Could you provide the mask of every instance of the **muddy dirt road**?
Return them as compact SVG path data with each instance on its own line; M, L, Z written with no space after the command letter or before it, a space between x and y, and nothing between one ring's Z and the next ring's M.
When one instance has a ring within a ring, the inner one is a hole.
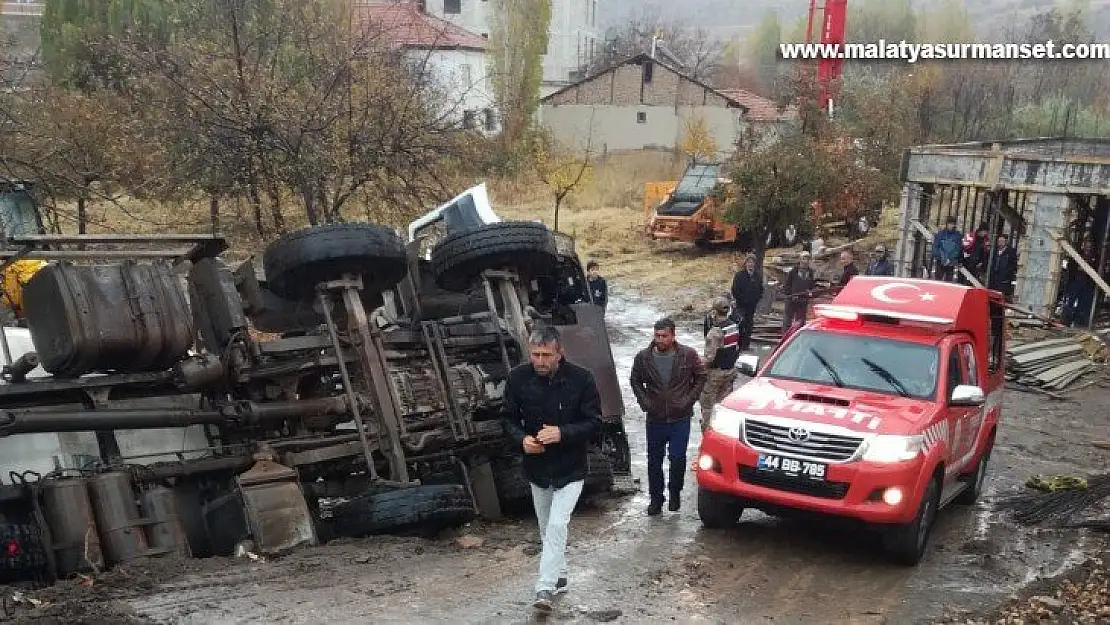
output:
M914 570L884 564L874 538L822 525L780 521L749 510L738 527L728 532L702 530L694 509L695 487L690 476L681 512L645 517L646 493L602 501L577 513L571 526L570 590L549 620L561 622L681 623L925 623L953 611L980 609L1003 600L1040 576L1051 576L1078 562L1093 539L1079 532L1037 531L1016 527L994 512L992 504L1001 494L1017 491L1032 473L1083 474L1105 466L1106 453L1086 444L1110 429L1110 393L1095 387L1076 393L1074 402L1058 402L1010 391L984 498L975 508L950 510L940 518L927 559ZM531 619L531 590L538 561L533 519L477 524L433 540L396 537L337 542L261 563L246 559L156 563L114 571L91 587L69 584L37 595L53 604L36 612L45 622L164 623L179 624L393 622L525 623ZM616 354L624 387L634 352L648 342L655 311L618 298L609 308ZM643 421L630 398L627 425L633 445L635 476L644 480ZM698 345L700 329L691 324L679 339ZM690 445L691 460L698 445L696 434Z

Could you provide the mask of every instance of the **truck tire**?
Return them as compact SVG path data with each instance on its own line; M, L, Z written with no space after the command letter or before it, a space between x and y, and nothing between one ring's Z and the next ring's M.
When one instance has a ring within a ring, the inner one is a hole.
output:
M13 584L27 582L44 585L53 581L50 571L50 562L44 535L37 524L0 520L0 580L0 584Z
M518 457L503 457L493 460L494 481L500 504L504 510L522 511L531 508L532 501L531 486L523 474L522 459Z
M504 268L516 270L525 280L552 270L558 263L555 237L543 223L510 221L487 224L480 227L450 234L441 241L432 249L430 259L436 282L441 288L452 291L464 291L486 270Z
M711 529L725 529L736 525L743 514L744 508L736 498L729 495L698 488L697 508L699 517L704 527Z
M935 476L930 482L923 496L915 519L908 524L887 528L883 536L883 545L892 562L907 566L916 566L922 558L926 550L937 515L940 495L939 476Z
M591 449L587 455L587 473L584 483L583 494L597 494L611 491L614 484L614 464L611 457L599 449Z
M316 285L321 282L338 279L345 273L362 275L364 293L379 293L394 286L403 279L408 269L407 255L404 243L392 228L368 223L336 223L307 228L284 235L267 246L263 256L263 266L269 290L285 299L304 301L314 298Z
M335 506L332 526L335 535L350 537L360 537L369 535L420 530L436 531L464 524L474 519L476 515L472 501L465 487L457 484L417 486L390 491L365 493Z
M956 504L966 506L974 505L981 496L985 482L989 460L993 447L994 440L993 436L988 441L987 445L972 473L961 477L969 486L952 501Z

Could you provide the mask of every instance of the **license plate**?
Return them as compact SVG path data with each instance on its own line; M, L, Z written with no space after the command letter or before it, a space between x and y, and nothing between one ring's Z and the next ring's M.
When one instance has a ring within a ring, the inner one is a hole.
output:
M765 454L761 454L758 459L757 469L789 476L822 481L826 479L827 465L809 461L786 457Z

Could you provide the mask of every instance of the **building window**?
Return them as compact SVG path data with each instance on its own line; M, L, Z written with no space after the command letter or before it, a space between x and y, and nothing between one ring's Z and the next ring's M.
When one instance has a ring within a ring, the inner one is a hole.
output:
M460 70L462 85L465 88L469 88L473 85L472 76L472 72L470 64L464 64L460 66Z
M653 62L649 60L644 63L643 68L643 84L649 84L652 82L653 70Z
M637 123L644 124L647 120L647 116L646 112L637 112Z
M461 0L444 0L443 9L445 14L456 14L456 15L461 13Z
M484 127L487 132L494 132L497 128L497 123L496 112L491 107L484 110L485 120Z
M466 110L463 114L463 128L467 130L475 128L476 124L476 111L472 110Z

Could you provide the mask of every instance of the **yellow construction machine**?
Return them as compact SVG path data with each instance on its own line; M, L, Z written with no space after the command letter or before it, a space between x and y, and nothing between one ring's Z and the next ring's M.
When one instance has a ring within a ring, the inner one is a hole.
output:
M21 181L0 183L0 230L6 242L9 237L40 234L45 231L38 204L35 200L30 183ZM19 259L0 262L0 307L11 311L17 321L23 318L22 287L32 276L46 265L46 261L31 259Z

